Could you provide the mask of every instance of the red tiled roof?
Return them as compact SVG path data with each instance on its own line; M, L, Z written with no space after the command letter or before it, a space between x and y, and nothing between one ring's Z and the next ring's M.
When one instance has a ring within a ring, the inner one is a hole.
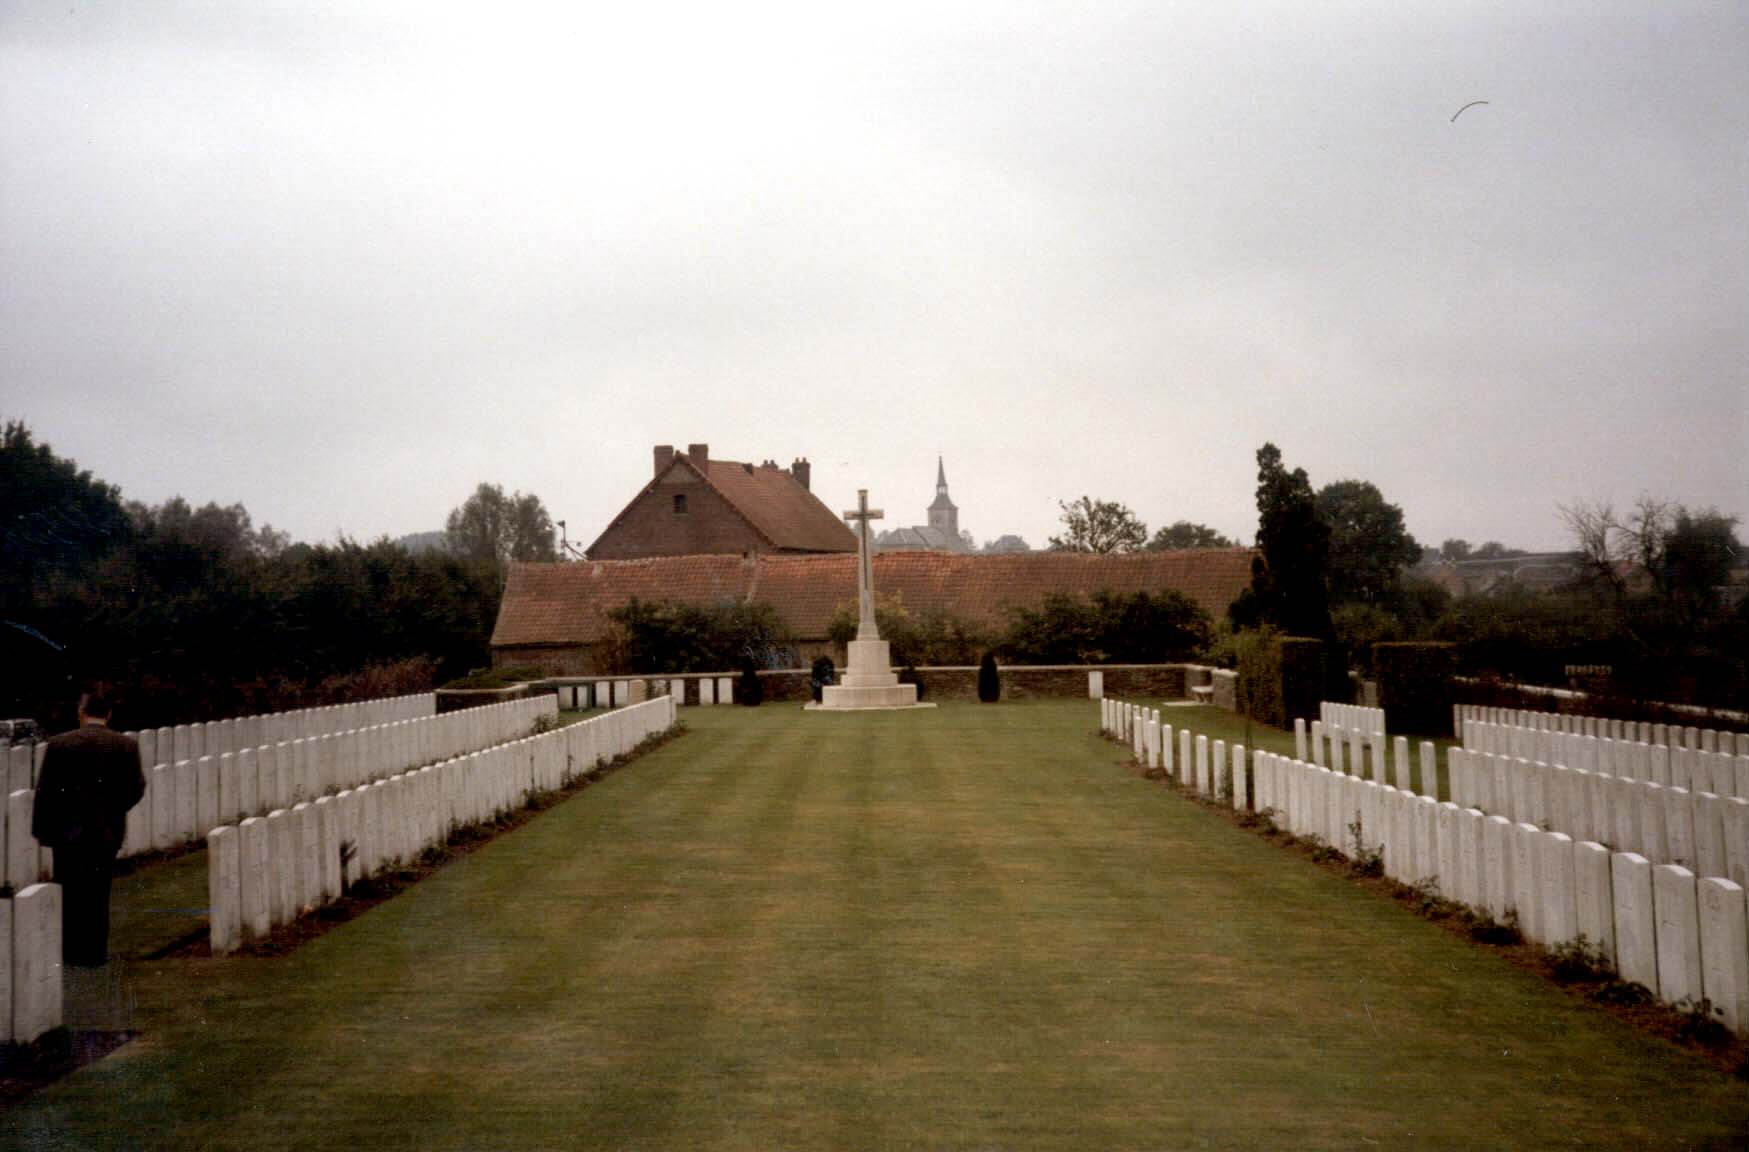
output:
M734 461L707 459L702 464L683 453L676 453L671 464L643 487L589 548L591 553L622 519L661 482L670 469L683 466L698 476L765 540L771 550L807 553L857 551L857 538L841 519L787 470L771 465L756 466Z
M792 476L788 470L772 466L756 466L714 459L706 461L708 483L777 548L826 552L856 551L856 537L838 516ZM690 457L676 456L691 465Z
M609 612L634 598L708 604L728 599L771 603L800 640L824 640L830 619L841 606L854 606L856 595L855 555L786 556L766 554L750 560L735 556L681 556L638 560L512 565L492 641L494 647L548 644L591 644L603 633ZM873 559L877 595L900 600L913 612L938 611L993 626L1004 625L1010 607L1037 605L1047 594L1179 590L1217 619L1249 583L1251 549L1238 548L1110 555L1052 552L961 554L934 552L878 552Z

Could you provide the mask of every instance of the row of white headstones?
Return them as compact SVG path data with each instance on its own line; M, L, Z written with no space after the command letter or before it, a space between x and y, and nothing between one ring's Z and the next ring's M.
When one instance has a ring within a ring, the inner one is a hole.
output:
M534 720L556 712L556 699L547 695L446 714L388 721L366 728L154 766L147 773L147 794L129 814L130 841L145 827L144 846L174 848L194 840L194 828L288 808L307 809L350 786L356 788L431 761L500 743L527 732ZM62 1022L60 888L52 883L53 857L30 833L35 792L45 744L9 748L7 766L10 779L27 784L9 792L0 829L0 853L6 884L15 895L0 902L0 1041L28 1043ZM419 698L399 698L287 715L274 723L283 732L293 720L314 727L348 717L388 716L419 707ZM156 739L162 731L130 734L140 741L143 760L157 746L177 747L173 740Z
M207 834L211 948L219 956L342 897L345 889L367 877L416 860L428 849L443 845L459 828L486 823L528 804L537 795L565 787L673 726L677 711L674 697L663 696L550 731L539 733L393 775L387 779L214 829Z
M554 689L562 705L572 710L618 707L639 703L656 696L673 695L678 704L685 704L685 682L696 682L697 705L707 706L734 703L734 678L729 676L689 676L680 677L559 681Z
M1612 740L1665 746L1673 750L1682 749L1740 755L1749 754L1749 733L1642 721L1627 721L1606 717L1544 712L1478 705L1457 704L1453 706L1454 732L1462 735L1468 721L1510 728L1527 744L1510 748L1511 754L1535 758L1534 752L1549 746L1541 734L1586 736Z
M1205 753L1206 737L1192 734L1180 729L1174 765L1172 725L1161 724L1160 713L1125 702L1107 701L1103 709L1106 731L1131 745L1141 763L1163 769L1197 791L1266 813L1297 836L1314 837L1349 858L1377 854L1386 875L1405 884L1422 885L1495 920L1514 918L1527 939L1551 948L1582 938L1626 980L1640 983L1668 1004L1696 1007L1705 1001L1714 1017L1737 1032L1749 1032L1749 905L1743 885L1723 875L1702 876L1680 863L1659 864L1634 851L1614 851L1603 841L1576 839L1571 833L1394 787L1384 782L1279 755L1232 750L1230 768L1221 741ZM1469 796L1471 761L1458 750L1457 786Z
M1644 855L1655 864L1679 864L1705 876L1724 876L1741 885L1749 885L1749 757L1639 744L1643 756L1592 748L1578 761L1590 767L1569 766L1575 760L1540 761L1474 748L1487 738L1471 731L1471 749L1453 748L1449 752L1452 801L1540 826L1559 827L1573 836ZM1585 737L1586 744L1616 743Z
M155 764L145 770L146 795L129 811L123 857L196 843L203 829L307 802L430 763L494 745L527 731L532 721L556 713L556 698L544 695L438 715L389 722L372 727L170 763ZM8 793L0 849L5 881L15 890L52 877L52 857L30 834L35 787L28 783ZM34 774L40 774L41 752L19 766ZM152 745L142 739L142 764Z

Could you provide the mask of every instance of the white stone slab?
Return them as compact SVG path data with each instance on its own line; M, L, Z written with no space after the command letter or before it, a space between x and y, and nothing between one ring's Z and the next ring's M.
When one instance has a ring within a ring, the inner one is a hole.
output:
M13 923L12 902L10 898L0 900L0 1045L13 1042L13 1016L11 1008L13 1001Z
M1438 804L1429 797L1422 795L1414 798L1411 805L1412 819L1414 826L1415 853L1413 883L1430 881L1437 886L1439 882L1439 865Z
M1576 911L1576 887L1572 839L1563 833L1551 832L1539 834L1541 902L1539 913L1539 926L1547 945L1552 947L1571 941L1578 933Z
M249 939L261 939L270 934L272 926L271 910L272 906L269 835L267 822L264 818L252 817L238 825L239 843L239 903L241 927Z
M1658 962L1652 882L1652 868L1646 858L1637 854L1619 852L1611 855L1611 882L1617 971L1624 981L1641 984L1654 994L1658 992Z
M1669 1004L1697 1003L1704 996L1701 979L1698 898L1695 877L1689 869L1676 865L1659 865L1652 869L1658 967L1658 996Z
M235 826L221 826L212 830L206 837L208 857L209 934L210 946L214 955L225 955L236 950L241 940L242 928L240 834Z
M1710 793L1702 792L1693 795L1690 800L1695 840L1696 874L1703 877L1727 877L1729 872L1727 854L1724 800Z
M335 798L324 796L316 801L314 808L318 845L318 886L317 903L324 904L338 900L342 893L340 854L340 807Z
M1692 872L1696 866L1694 817L1691 794L1684 788L1675 785L1663 790L1667 863L1678 864Z
M1721 801L1725 834L1727 866L1726 875L1730 880L1749 890L1749 801L1738 796Z
M1576 933L1597 949L1612 966L1616 963L1613 896L1611 884L1611 855L1604 846L1594 841L1575 843L1572 850L1574 885L1574 909Z
M1482 824L1481 874L1482 884L1482 905L1495 921L1503 923L1514 906L1513 863L1512 843L1514 838L1513 825L1505 816L1489 815Z
M12 977L12 1032L15 1043L28 1044L62 1024L61 921L62 890L55 884L33 883L18 891L12 900Z
M1746 918L1745 890L1730 880L1716 877L1705 877L1698 881L1702 989L1715 1017L1736 1033L1749 1032L1749 922Z
M1540 896L1539 829L1524 821L1511 826L1509 839L1511 850L1510 874L1513 886L1512 906L1521 932L1527 940L1540 943L1542 938L1538 913L1541 902Z
M1649 861L1655 864L1669 861L1669 853L1666 832L1666 802L1663 796L1667 788L1655 782L1643 783L1639 801L1640 807L1641 853Z
M38 844L30 834L32 813L34 802L34 790L20 789L8 794L4 817L5 845L4 880L15 892L37 881L39 864Z
M295 823L289 811L277 808L267 816L269 848L269 912L272 923L276 926L291 922L297 914L297 854L298 840Z
M176 763L172 769L175 781L175 801L174 824L175 843L179 845L193 841L197 835L198 821L198 783L196 761L183 760Z

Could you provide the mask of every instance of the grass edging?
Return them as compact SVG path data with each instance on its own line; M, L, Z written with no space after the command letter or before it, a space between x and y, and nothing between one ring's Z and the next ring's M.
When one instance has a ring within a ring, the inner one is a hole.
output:
M308 941L350 921L501 836L517 830L542 814L684 734L687 727L678 721L671 728L646 738L632 749L584 773L560 788L533 793L524 805L491 821L453 828L443 845L428 848L415 860L358 881L335 900L274 929L268 936L247 941L224 959L284 956ZM175 958L212 957L209 930L203 929L198 938L163 953Z
M1524 939L1514 923L1502 924L1439 895L1436 885L1407 885L1384 876L1377 852L1353 860L1318 837L1301 837L1276 824L1268 809L1261 812L1233 808L1230 801L1208 797L1182 785L1163 769L1148 769L1128 755L1118 763L1135 776L1162 783L1168 790L1206 810L1221 814L1227 821L1395 903L1476 947L1495 955L1519 969L1536 974L1578 999L1636 1028L1683 1047L1726 1074L1749 1081L1749 1042L1708 1017L1703 1009L1682 1009L1662 1002L1641 984L1621 981L1582 939L1552 950ZM1128 743L1102 732L1099 738L1130 751Z

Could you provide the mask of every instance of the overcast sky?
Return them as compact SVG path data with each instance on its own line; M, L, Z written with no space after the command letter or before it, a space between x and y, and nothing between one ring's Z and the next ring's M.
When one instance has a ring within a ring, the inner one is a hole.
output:
M0 2L0 410L136 499L242 502L253 515L308 541L432 530L482 479L534 493L586 544L649 477L652 444L706 441L719 458L814 462L814 490L838 511L865 485L894 525L923 522L941 452L962 523L982 540L1013 531L1038 547L1056 527L1058 499L1120 499L1154 527L1183 517L1252 539L1256 448L1270 439L1314 481L1373 480L1428 545L1451 536L1563 547L1559 503L1644 493L1749 514L1749 11L1745 3L1022 4L745 5L220 4Z

